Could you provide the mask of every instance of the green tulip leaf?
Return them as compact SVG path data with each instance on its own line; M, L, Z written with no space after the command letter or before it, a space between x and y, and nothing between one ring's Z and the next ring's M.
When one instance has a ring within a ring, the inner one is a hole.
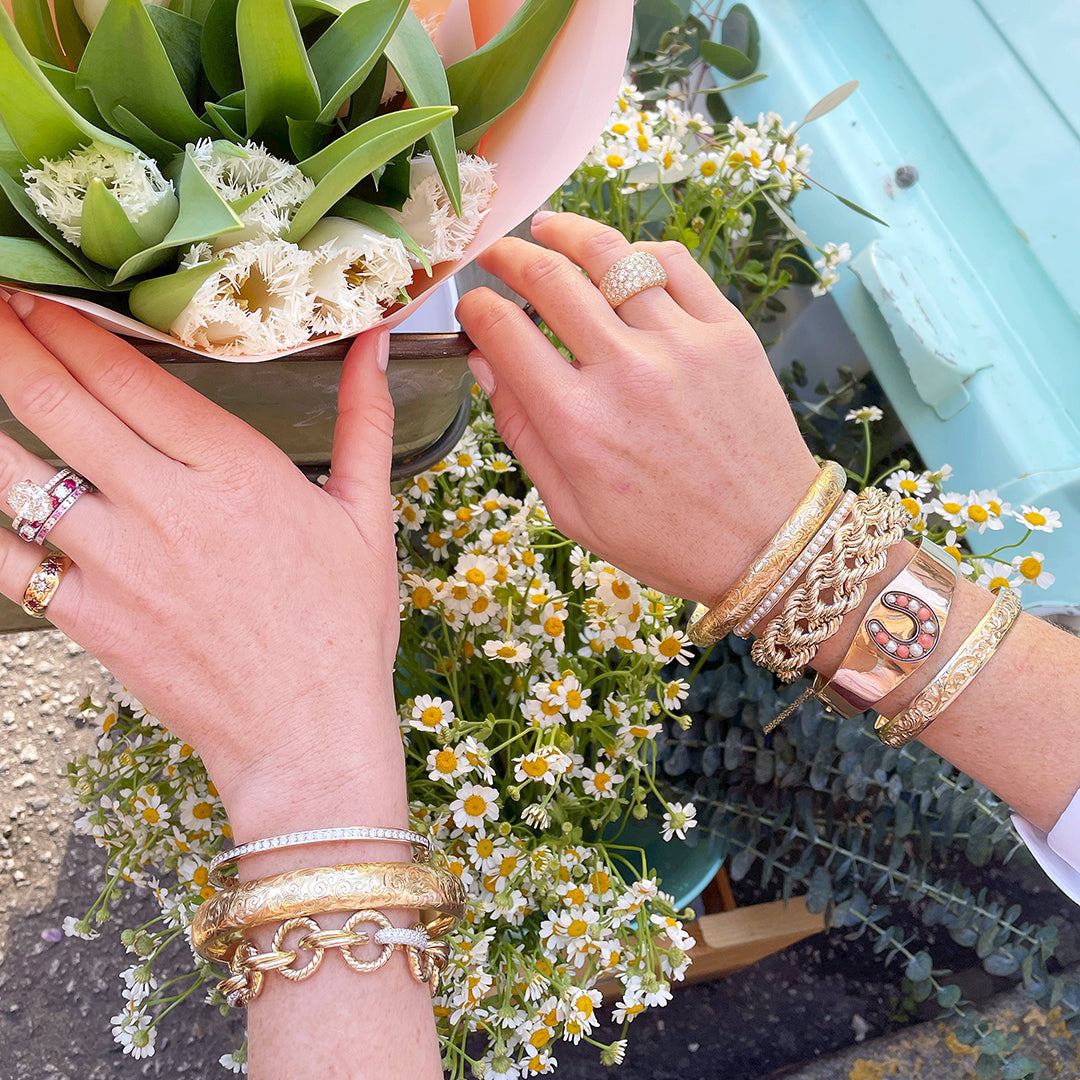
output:
M91 123L102 128L106 123L88 90L78 89L76 73L66 68L42 62L37 66L58 93L81 115Z
M236 32L244 85L248 137L254 137L269 129L287 138L286 117L296 120L316 120L322 110L319 92L290 0L239 0L236 16Z
M378 59L366 80L351 96L347 120L344 126L347 130L351 130L376 117L380 113L382 95L385 88L388 64L385 55Z
M172 274L146 279L135 286L129 298L129 305L132 315L144 323L164 332L168 332L179 316L192 300L206 279L225 265L225 260L215 260L198 266L182 269Z
M325 124L318 121L299 121L288 117L289 144L295 158L301 160L312 156L327 145L336 129L330 124Z
M246 141L244 136L239 132L244 128L246 121L244 110L225 107L207 101L206 106L207 116L225 138L231 142L242 143Z
M113 291L108 275L100 267L84 256L80 250L65 240L57 228L37 214L35 206L18 178L0 170L0 186L12 209L20 215L29 228L56 250L59 254L80 269L83 274L95 282L95 289Z
M436 48L417 16L409 9L386 49L387 59L398 75L412 105L417 107L450 105L451 100L446 71ZM455 212L459 217L462 213L462 200L453 121L446 121L432 131L426 141Z
M112 124L125 130L115 117L121 108L138 120L162 140L181 146L188 142L215 135L215 130L202 122L193 110L174 71L168 54L141 0L110 0L89 40L78 69L78 85L90 90L100 111Z
M202 67L201 53L202 29L201 23L163 6L151 5L146 7L146 12L155 28L186 98L195 101Z
M81 59L85 46L89 39L90 33L74 6L73 0L54 0L53 4L56 23L63 51L72 68L76 68Z
M7 281L33 285L102 291L99 284L84 274L74 265L43 240L10 236L0 236L0 279Z
M386 48L408 7L408 0L368 0L343 12L309 49L308 57L319 88L322 104L318 119L324 123L332 122L343 104L363 83ZM414 104L449 104L448 93L444 102L422 102L414 100Z
M336 216L350 219L366 225L390 237L400 240L422 265L429 277L432 272L432 266L426 254L414 238L407 232L402 224L386 212L385 208L351 197L345 197L333 207L332 213Z
M239 0L214 0L205 18L202 39L202 64L207 78L216 93L224 97L243 88L243 76L240 63L236 27L236 15Z
M15 24L23 41L31 54L40 60L57 65L63 65L61 45L56 32L47 0L13 0L12 6Z
M214 0L183 0L181 12L184 16L193 20L201 26L205 23Z
M118 105L114 110L111 118L113 126L126 135L133 143L150 156L164 162L170 160L181 152L181 147L161 137L145 123L122 105Z
M36 166L43 159L57 159L90 142L97 141L130 150L131 146L116 136L93 125L68 104L39 69L34 59L26 48L5 9L0 5L0 118L25 160Z
M431 107L403 110L374 119L348 133L314 156L300 163L299 169L316 182L315 189L294 217L287 238L294 241L300 239L342 198L363 178L426 135L438 124L454 115L454 107L435 108Z
M85 255L95 262L114 270L146 247L117 198L100 178L95 177L89 183L83 203L80 246Z
M458 104L460 110L454 122L458 148L471 151L495 121L521 98L554 38L564 23L576 0L526 0L516 13L492 39L475 52L447 69L451 100Z
M263 187L229 203L230 208L239 216L243 214L271 190L269 187Z
M119 284L144 273L159 264L161 253L171 253L243 228L242 220L206 179L188 151L184 156L178 185L179 213L172 227L160 242L134 255L123 264L112 279L112 284Z

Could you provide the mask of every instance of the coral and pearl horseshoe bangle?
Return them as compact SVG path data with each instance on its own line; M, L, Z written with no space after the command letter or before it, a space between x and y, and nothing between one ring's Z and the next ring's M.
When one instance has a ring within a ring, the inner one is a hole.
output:
M597 284L598 289L612 307L616 309L634 296L652 287L665 288L668 282L668 276L663 266L655 256L648 252L635 251L619 260L610 267Z
M191 944L196 953L206 959L227 960L247 931L265 924L330 912L372 908L418 910L430 938L438 938L450 932L465 916L468 901L461 880L448 871L428 864L361 863L298 870L270 877L243 882L213 895L200 906L191 923Z
M710 609L703 605L697 605L687 628L687 633L696 646L706 647L723 638L754 612L810 543L843 495L847 479L845 468L834 462L826 460L822 465L814 482L791 516L758 555L745 575Z
M904 713L891 719L879 717L874 727L881 741L892 747L901 747L918 736L951 704L987 664L1021 614L1022 607L1019 595L1010 589L1000 589L991 608L956 652L934 678L917 696Z
M922 666L936 648L947 619L956 582L957 562L950 554L923 537L918 541L913 559L877 596L864 616L853 641L832 679L827 682L819 675L815 681L814 693L828 708L849 720L873 707Z
M359 826L324 829L282 835L259 840L223 851L214 856L209 865L209 882L217 888L224 888L236 883L223 873L223 868L251 855L275 850L333 842L347 842L367 840L406 843L412 845L414 862L425 862L430 860L432 848L430 838L414 831L392 828L376 828Z

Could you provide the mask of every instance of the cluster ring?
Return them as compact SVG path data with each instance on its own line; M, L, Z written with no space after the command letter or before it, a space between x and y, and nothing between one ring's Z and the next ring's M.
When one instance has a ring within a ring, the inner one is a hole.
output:
M668 282L668 276L661 262L653 254L642 251L635 251L613 263L596 286L614 310L633 297L650 288L656 287L665 288Z

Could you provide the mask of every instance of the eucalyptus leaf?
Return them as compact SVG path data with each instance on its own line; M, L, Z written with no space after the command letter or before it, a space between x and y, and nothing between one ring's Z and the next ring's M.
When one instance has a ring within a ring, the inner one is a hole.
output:
M772 195L762 190L761 195L777 217L793 236L806 247L813 249L814 245L807 234L797 224L794 220Z
M731 7L725 15L721 25L721 44L734 50L746 58L746 65L742 70L725 72L735 78L742 78L754 72L760 61L760 33L756 19L745 3L737 3Z
M403 16L409 9L408 0L369 0L345 11L308 50L308 58L318 86L322 105L318 118L322 123L330 123L346 101L364 82L385 50ZM421 101L413 98L413 105L449 104L448 94L445 102ZM429 46L434 47L425 31L424 36ZM438 67L443 70L441 60Z
M200 22L158 5L146 6L146 11L156 30L185 96L191 101L195 100L202 68L201 52L202 26Z
M53 0L53 8L58 32L63 51L72 68L76 68L81 59L85 46L89 39L90 33L74 6L73 0Z
M27 161L36 166L43 159L58 159L83 145L95 141L130 150L130 144L89 122L67 103L38 68L34 59L26 49L5 9L0 5L0 116L12 140Z
M287 137L286 118L297 120L317 120L322 109L319 92L290 0L239 0L236 13L236 33L244 86L248 137L256 137L269 129Z
M208 81L215 91L223 97L242 89L244 84L239 55L236 27L236 16L239 0L214 0L207 14L204 22L201 47L203 68Z
M11 0L15 24L23 41L32 55L39 59L51 64L63 66L62 49L54 26L51 12L47 0Z
M831 91L810 107L800 123L800 127L827 114L835 108L857 90L860 84L858 80L850 80Z
M447 76L438 52L416 15L408 9L386 49L387 59L398 75L413 106L446 106L452 104ZM462 213L462 199L453 121L446 121L434 129L427 137L426 141L455 213L460 217Z
M98 291L101 287L43 240L0 235L0 280L36 285Z
M364 177L427 134L439 123L455 114L451 107L409 109L379 117L346 134L316 155L300 163L299 169L316 182L315 189L298 211L291 224L287 239L298 240Z
M634 6L634 32L630 55L639 53L647 55L654 54L660 49L663 36L673 27L680 25L686 13L672 0L637 0Z
M112 280L112 284L119 284L144 273L159 264L161 253L170 253L204 241L212 241L220 236L243 228L243 222L203 175L189 152L184 155L178 186L179 213L173 226L161 241L128 259L119 269Z
M180 146L217 133L195 114L174 71L167 52L141 0L110 0L84 51L78 72L78 86L90 90L101 113L112 123L122 127L114 118L119 109L124 109L161 139Z
M704 60L730 78L742 81L753 73L755 65L749 56L735 48L724 44L706 40L701 43L701 55Z
M482 47L447 70L451 99L460 108L454 123L458 149L473 150L490 126L523 95L551 43L565 22L576 0L526 0L501 30Z
M167 333L179 316L192 300L206 279L226 265L224 260L215 260L204 264L179 270L175 273L146 279L135 286L129 298L129 306L133 316L146 324Z

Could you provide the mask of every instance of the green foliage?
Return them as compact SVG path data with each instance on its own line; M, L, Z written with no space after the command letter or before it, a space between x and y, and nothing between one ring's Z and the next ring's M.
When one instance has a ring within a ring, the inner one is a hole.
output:
M1009 859L1020 848L1007 805L918 742L896 750L877 741L866 718L837 719L812 698L771 737L761 729L793 699L799 687L782 687L749 659L749 643L733 636L713 647L693 681L685 706L688 728L669 723L656 748L674 798L694 797L702 826L719 839L733 880L749 877L784 898L804 892L811 910L825 912L831 926L857 937L868 934L885 963L902 963L907 995L916 1003L932 998L956 1023L957 1037L980 1050L979 1077L1032 1076L1038 1064L1012 1054L1011 1036L988 1025L964 1005L959 988L899 920L900 913L915 912L924 926L943 930L956 943L971 950L988 974L1015 979L1041 1008L1061 1007L1069 1031L1080 1031L1080 979L1055 972L1056 928L1025 920L1020 905L1005 906L988 888L971 889L946 870L960 857L977 866Z

